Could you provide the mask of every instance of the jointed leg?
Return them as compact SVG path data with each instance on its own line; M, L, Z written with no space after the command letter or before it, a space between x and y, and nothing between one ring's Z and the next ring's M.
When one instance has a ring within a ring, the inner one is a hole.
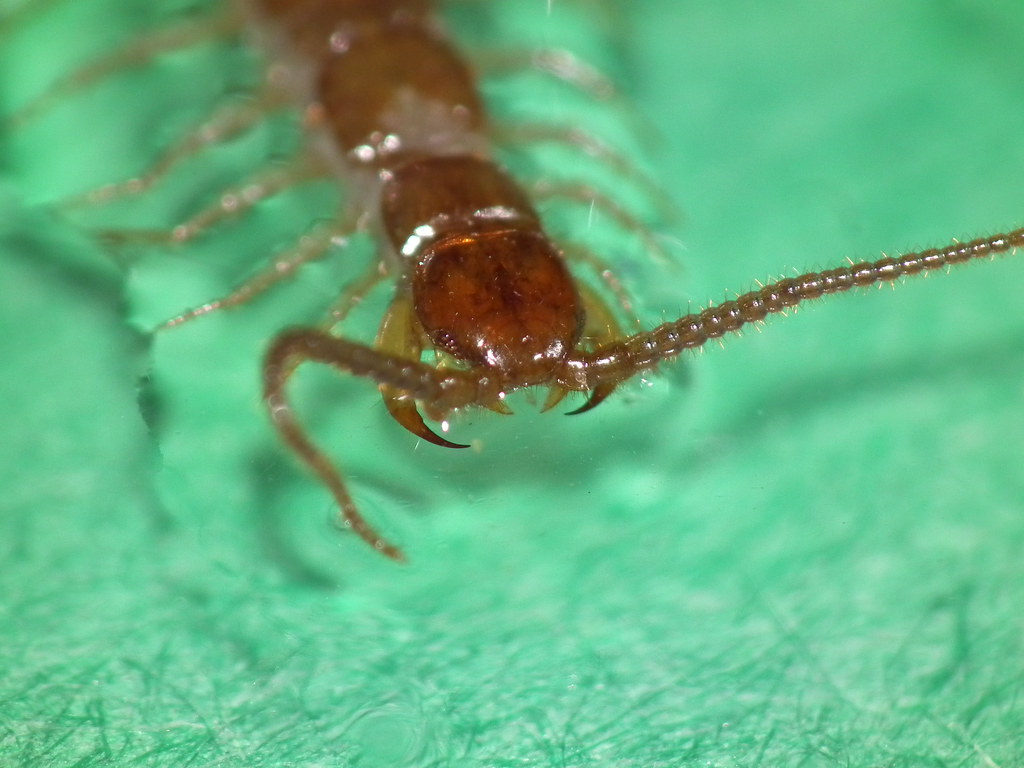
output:
M636 314L632 299L612 267L599 256L584 246L576 244L569 244L564 247L564 254L569 260L583 264L597 276L616 299L619 306L632 323L635 328L639 329L639 319Z
M114 246L130 244L177 245L189 242L225 220L236 217L246 212L259 203L285 190L318 177L321 172L309 158L304 156L293 160L287 165L262 170L245 183L219 193L217 201L169 230L122 229L104 230L97 233L101 239Z
M345 524L376 550L395 560L405 561L401 550L379 535L359 513L341 475L329 458L314 445L296 419L286 395L285 388L289 377L298 366L307 361L324 363L355 375L364 376L405 396L431 403L439 409L451 409L475 403L485 405L498 400L500 391L494 382L468 371L442 371L418 362L336 337L316 329L296 329L283 332L273 342L266 356L263 369L265 402L272 422L282 439L297 455L328 487L340 509Z
M618 97L618 89L610 78L566 49L556 48L540 48L528 50L515 50L495 52L476 52L473 56L473 62L489 76L532 70L541 72L601 100L609 100Z
M22 4L10 11L8 15L0 20L0 39L4 36L8 31L24 24L30 19L43 13L51 7L64 0L26 0Z
M337 299L332 305L328 311L326 320L320 326L323 331L328 332L335 330L375 287L379 285L387 275L383 262L374 259L359 277L347 284Z
M339 508L344 523L373 548L388 557L402 563L406 559L400 549L379 535L366 521L359 512L340 473L329 458L312 443L296 419L285 394L285 386L290 375L297 365L309 358L300 350L292 351L287 344L281 344L282 337L278 337L267 358L264 368L264 399L269 411L272 423L283 440L299 457L325 484L331 492Z
M637 185L658 208L659 215L669 222L679 218L679 212L660 184L644 173L629 159L601 140L580 128L541 124L527 124L510 126L499 126L495 129L496 141L509 145L546 142L569 145L607 165L619 175Z
M92 61L62 78L19 110L10 118L9 125L13 130L35 119L73 93L88 87L117 72L142 65L165 53L189 47L199 42L216 38L238 30L239 21L233 13L226 11L211 17L183 23L168 30L162 30L137 38L121 49Z
M140 194L147 191L164 178L175 166L206 148L229 140L250 130L278 104L268 91L253 101L223 107L209 119L185 135L139 176L120 182L108 184L64 200L61 206L68 208L105 204L124 197Z
M258 296L279 282L294 276L303 265L322 258L335 240L342 235L334 228L324 228L302 238L299 243L275 259L269 266L237 287L227 296L213 300L165 321L156 330L164 330L178 326L215 311L239 306Z
M664 248L648 226L614 200L597 189L584 184L555 184L544 182L534 185L535 195L541 199L561 198L594 208L602 212L627 231L635 233L640 236L649 252L666 264L670 260Z

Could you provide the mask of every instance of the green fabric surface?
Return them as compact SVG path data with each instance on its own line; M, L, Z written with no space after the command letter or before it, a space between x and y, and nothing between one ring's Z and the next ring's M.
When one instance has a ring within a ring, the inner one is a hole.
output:
M62 216L50 204L74 192L131 175L218 101L259 77L248 54L208 44L64 98L48 115L0 138L0 403L0 766L1017 766L1024 763L1024 440L1024 320L1019 311L1020 255L817 303L670 365L582 417L542 414L524 397L513 401L517 415L457 414L450 435L475 447L458 453L421 444L389 420L372 385L311 367L294 384L298 412L345 470L365 515L405 548L411 563L398 567L332 526L331 499L275 442L260 406L258 364L267 339L282 326L313 320L373 253L363 237L256 304L151 337L153 323L222 293L338 205L338 194L322 184L294 191L184 249L129 249L126 281L88 232L104 226L165 226L295 143L287 116L186 164L150 196ZM552 209L553 228L589 245L620 270L647 325L754 286L756 280L1022 225L1024 8L1012 0L842 3L655 0L602 4L537 3L458 3L451 22L470 47L568 45L621 80L625 99L601 106L531 73L487 81L496 114L588 125L655 175L684 214L661 227L670 264L655 263L638 239L570 207ZM200 4L75 0L0 30L0 111L8 114L69 67ZM572 164L564 148L534 147L506 158L524 176L586 177L653 221L654 201L593 159ZM367 338L387 298L379 292L353 317L352 334Z

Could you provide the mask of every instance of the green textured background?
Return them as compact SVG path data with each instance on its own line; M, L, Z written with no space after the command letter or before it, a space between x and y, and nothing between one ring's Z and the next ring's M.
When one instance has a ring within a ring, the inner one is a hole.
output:
M276 327L311 318L359 260L330 259L257 306L149 339L137 329L217 294L330 207L330 192L314 189L290 195L185 251L140 253L126 290L81 225L143 226L171 222L279 146L288 126L275 125L190 164L151 197L65 221L43 203L128 174L254 71L245 56L214 48L188 52L78 95L0 144L0 441L0 766L310 766L1016 766L1024 763L1024 472L1024 342L1019 257L818 304L672 367L584 417L539 416L523 401L515 418L470 414L455 420L455 439L475 439L478 451L452 452L421 445L389 422L369 385L305 370L296 388L300 411L347 469L366 514L406 547L412 564L398 568L330 527L330 500L276 445L259 410L257 368L261 346ZM1023 12L1017 2L870 0L845 7L806 0L622 3L610 27L565 8L548 19L539 0L505 14L501 35L578 46L623 79L630 106L595 110L556 87L559 108L624 145L623 123L634 127L659 178L685 215L665 230L680 266L652 267L599 225L581 235L620 266L648 322L789 271L1018 226L1024 221ZM0 40L0 99L8 114L62 70L193 4L77 0ZM499 113L537 82L491 84ZM489 28L475 43L489 49L499 33ZM355 326L371 325L379 297ZM149 376L141 413L137 381Z

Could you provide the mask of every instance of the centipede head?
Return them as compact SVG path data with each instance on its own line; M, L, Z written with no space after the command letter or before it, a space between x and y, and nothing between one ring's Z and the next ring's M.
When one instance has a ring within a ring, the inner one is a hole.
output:
M427 249L413 280L414 304L419 321L433 344L467 365L484 367L507 385L507 390L551 382L568 354L580 343L584 320L582 303L572 278L561 257L544 235L537 231L503 230L444 238Z

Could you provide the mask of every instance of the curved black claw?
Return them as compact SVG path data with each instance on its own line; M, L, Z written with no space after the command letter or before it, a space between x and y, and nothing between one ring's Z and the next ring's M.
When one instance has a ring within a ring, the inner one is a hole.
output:
M421 415L413 402L400 400L386 396L384 398L385 405L390 414L396 421L413 434L431 443L442 447L453 448L468 448L467 444L454 443L436 434L425 424Z
M578 415L593 409L607 398L616 388L616 384L600 384L591 391L587 400L583 405L576 409L567 413L566 415Z

